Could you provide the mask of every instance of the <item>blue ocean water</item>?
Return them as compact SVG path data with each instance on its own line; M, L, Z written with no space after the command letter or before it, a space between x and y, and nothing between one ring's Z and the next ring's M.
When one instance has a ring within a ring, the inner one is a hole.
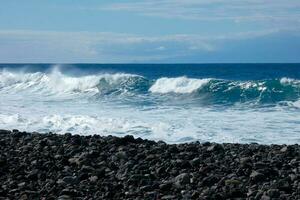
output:
M43 132L55 132L60 133L71 132L77 134L124 135L129 134L147 139L162 140L171 143L199 141L249 143L254 142L266 144L300 143L300 64L72 64L64 65L42 64L0 64L0 129L16 129Z

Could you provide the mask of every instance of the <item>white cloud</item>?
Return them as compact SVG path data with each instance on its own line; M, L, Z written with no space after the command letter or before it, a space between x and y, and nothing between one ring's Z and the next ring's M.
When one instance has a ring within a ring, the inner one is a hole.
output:
M284 23L291 22L295 22L299 23L300 15L299 11L300 9L300 0L150 0L138 1L134 0L134 1L119 3L109 3L96 9L115 11L125 11L137 13L142 15L169 18L191 19L196 20L214 21L223 20L230 20L236 22L250 21L255 22L259 21L262 22L279 22Z
M179 57L218 51L224 47L223 42L246 40L253 38L257 38L279 32L278 29L264 31L256 32L246 32L228 35L218 35L206 37L200 35L184 34L178 34L153 37L120 33L115 33L101 32L97 33L85 32L66 32L44 31L23 31L25 30L0 31L0 62L79 62L149 62L169 59L173 60Z

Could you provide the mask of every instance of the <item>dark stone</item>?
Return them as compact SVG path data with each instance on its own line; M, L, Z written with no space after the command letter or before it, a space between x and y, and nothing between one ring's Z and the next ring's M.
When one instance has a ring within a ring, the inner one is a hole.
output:
M72 200L71 196L67 195L62 195L58 197L58 200Z
M242 167L252 167L253 163L252 165L252 159L249 157L244 157L240 159L240 163Z
M169 144L140 139L135 139L131 136L120 138L112 136L89 136L28 133L16 131L12 132L0 130L0 199L109 199L299 199L300 188L299 183L300 145L294 145L227 144L203 143L196 142L187 144Z
M224 147L220 144L214 144L210 146L207 148L207 151L212 152L223 152L224 151Z
M161 191L169 191L172 187L172 183L171 182L167 182L167 183L160 184L159 187Z
M265 180L265 175L256 171L253 171L250 176L251 180L254 182L260 182Z
M9 134L12 133L8 130L4 130L0 129L0 134Z
M72 184L76 183L76 177L71 176L67 176L63 178L62 181L67 184Z
M175 186L180 187L182 187L186 184L190 183L190 178L189 174L185 173L183 173L181 174L176 177L175 176L174 182Z
M164 195L166 196L162 196L161 199L164 200L170 200L179 199L174 195Z
M279 198L280 194L280 191L277 189L269 189L267 192L268 196L272 198Z

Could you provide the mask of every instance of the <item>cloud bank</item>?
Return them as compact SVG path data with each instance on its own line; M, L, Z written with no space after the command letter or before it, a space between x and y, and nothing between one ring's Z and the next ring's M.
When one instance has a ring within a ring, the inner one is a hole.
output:
M254 32L244 32L228 35L218 35L206 37L200 35L184 34L178 34L152 37L148 36L120 33L98 32L99 33L83 32L66 32L44 31L26 31L22 30L4 31L0 31L0 62L4 63L13 62L58 62L62 63L75 62L121 63L144 62L247 62L247 59L259 62L276 62L276 54L283 56L288 52L291 57L282 61L292 62L299 61L297 50L300 49L299 38L299 32L290 32L288 33L275 29L266 31ZM269 59L267 54L273 54Z
M300 1L296 0L183 0L147 0L143 1L134 1L119 3L110 3L94 9L97 9L113 11L125 11L133 13L137 13L141 15L167 18L184 19L210 21L223 21L225 20L237 22L269 22L267 23L286 25L286 23L300 23L300 15L299 11L300 7Z

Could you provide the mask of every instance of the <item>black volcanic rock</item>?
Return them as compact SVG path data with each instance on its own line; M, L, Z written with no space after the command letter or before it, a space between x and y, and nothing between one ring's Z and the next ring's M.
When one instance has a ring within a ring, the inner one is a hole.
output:
M9 131L0 129L0 199L59 199L63 200L74 199L300 199L300 149L299 145L273 145L243 144L219 144L206 142L202 144L198 142L187 144L167 144L161 141L156 142L128 136L121 138L111 136L103 137L98 135L90 136L72 135L68 133L64 135L31 133L21 132L17 130Z

